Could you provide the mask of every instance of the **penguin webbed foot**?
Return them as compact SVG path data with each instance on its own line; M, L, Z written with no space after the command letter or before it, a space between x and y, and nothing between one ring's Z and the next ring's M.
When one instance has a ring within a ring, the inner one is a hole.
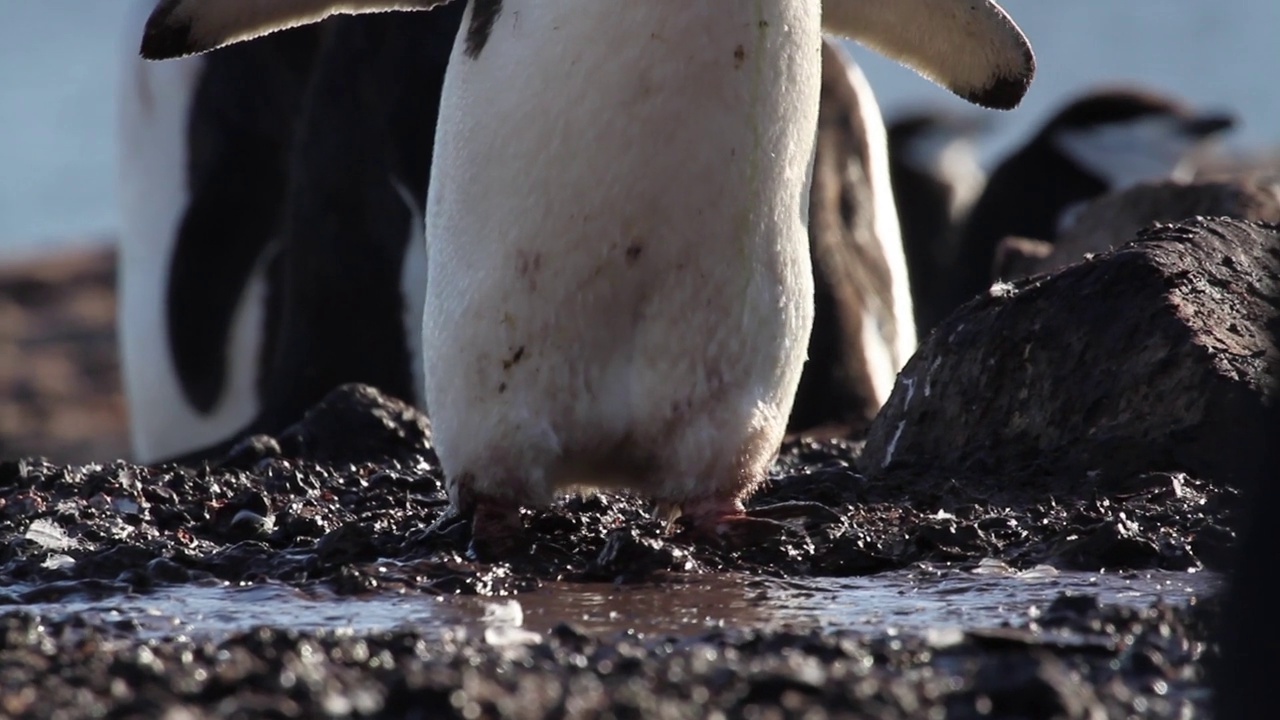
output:
M467 548L467 556L481 562L499 562L526 554L530 547L518 506L501 499L477 495L470 504L469 515L471 531L471 538Z
M736 499L688 504L677 524L680 528L675 537L697 543L714 545L730 551L738 551L762 547L775 547L795 540L797 535L804 536L804 531L792 524L745 511L741 502ZM801 506L809 503L794 503Z
M413 543L437 549L465 547L464 555L470 560L487 563L503 562L525 554L531 546L526 537L518 506L492 498L473 497L461 507L451 502L430 525L415 534Z
M768 505L756 506L745 511L747 515L754 518L770 519L793 525L803 525L806 529L843 524L846 520L840 513L821 503L809 501L786 501Z

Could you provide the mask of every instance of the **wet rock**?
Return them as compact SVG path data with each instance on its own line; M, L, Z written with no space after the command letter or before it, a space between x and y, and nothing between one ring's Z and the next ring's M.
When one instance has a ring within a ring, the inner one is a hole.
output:
M1264 223L1280 223L1280 175L1253 175L1233 178L1207 179L1192 183L1169 181L1143 183L1096 199L1081 208L1065 231L1047 249L1034 241L1014 238L1005 240L997 251L997 277L1011 280L1057 270L1084 259L1089 254L1106 252L1127 242L1145 228L1157 223L1171 223L1195 217L1227 217Z
M1106 710L1091 687L1081 682L1080 677L1054 656L1045 653L1033 655L1035 661L1028 663L1024 657L996 657L982 666L975 679L975 686L982 690L974 693L973 708L979 715L995 717L1055 718L1063 720L1104 720L1107 716Z
M602 550L586 570L585 577L614 582L639 582L665 572L689 572L697 566L687 551L655 538L641 536L633 527L613 531L608 537Z
M213 513L212 522L216 531L230 538L239 540L263 537L269 535L274 526L275 522L269 501L262 493L254 491L246 491L217 508Z
M873 425L859 465L865 473L881 477L910 466L970 477L983 474L1123 478L1154 471L1181 472L1241 484L1267 475L1259 463L1259 452L1271 441L1265 409L1278 395L1271 375L1280 357L1268 334L1280 318L1280 228L1224 219L1191 221L1148 231L1126 247L1043 279L996 286L990 295L970 302L940 326L902 372L891 399Z
M924 717L1097 719L1107 717L1179 718L1201 716L1209 699L1198 682L1209 646L1200 609L1095 607L1060 621L1047 619L999 633L955 633L933 638L836 632L799 628L714 631L683 640L626 633L597 637L565 623L516 647L492 644L479 635L436 638L410 630L356 634L260 628L219 639L140 640L134 628L18 611L0 614L0 699L6 712L19 710L35 718L138 717L378 716L511 717L826 717L895 720Z
M271 435L255 434L247 437L235 444L219 464L222 467L246 470L251 469L263 460L279 457L283 454L279 444Z
M367 385L347 384L335 389L305 415L300 422L284 431L278 439L281 452L285 457L330 463L355 463L392 459L405 460L431 455L429 420L418 410Z
M1154 542L1141 536L1135 524L1121 516L1078 531L1073 531L1061 540L1053 554L1060 560L1056 564L1064 568L1088 570L1120 567L1141 569L1160 566L1161 552Z

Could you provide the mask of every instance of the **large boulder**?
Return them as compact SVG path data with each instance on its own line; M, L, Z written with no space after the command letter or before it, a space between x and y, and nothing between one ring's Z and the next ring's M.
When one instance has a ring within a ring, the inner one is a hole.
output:
M1197 219L1147 230L1121 248L1046 277L993 286L991 292L966 304L937 328L903 370L888 403L872 425L861 462L863 471L874 476L912 465L951 474L1037 472L1059 474L1181 471L1231 482L1244 482L1265 472L1258 459L1265 444L1280 441L1266 425L1266 406L1277 399L1275 372L1280 356L1270 334L1280 323L1280 228L1230 219Z
M1170 180L1144 183L1095 199L1082 206L1060 237L1052 243L1013 237L1004 239L997 249L995 276L1009 280L1057 270L1084 259L1087 255L1108 251L1126 242L1141 230L1153 224L1174 222L1197 216L1216 217L1222 216L1268 223L1280 222L1280 174L1250 174L1230 177L1205 178L1189 184Z

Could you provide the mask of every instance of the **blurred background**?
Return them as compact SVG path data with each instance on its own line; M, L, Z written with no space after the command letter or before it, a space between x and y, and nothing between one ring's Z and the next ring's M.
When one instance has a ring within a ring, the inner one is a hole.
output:
M0 458L36 452L64 462L120 456L126 447L114 352L114 267L110 249L117 218L114 178L115 87L122 58L135 50L141 29L135 0L9 0L0 4L0 275ZM991 113L995 129L982 139L982 155L988 167L1074 95L1102 83L1135 82L1173 93L1200 107L1231 110L1242 122L1225 143L1234 154L1269 153L1280 144L1280 94L1275 77L1280 61L1273 34L1280 25L1280 3L1273 0L1061 0L1004 0L1003 4L1027 33L1038 56L1038 76L1022 107L1011 113ZM901 67L857 46L849 47L876 91L887 121L908 110L938 106L972 114L980 112Z
M0 228L0 259L72 241L110 237L114 224L113 167L114 81L121 53L134 51L141 28L125 26L132 0L13 0L0 4ZM1038 76L1024 104L1014 112L997 114L997 128L983 148L987 157L995 157L1037 125L1068 96L1102 82L1132 80L1173 91L1197 104L1234 109L1244 121L1228 142L1237 149L1280 145L1280 93L1275 76L1280 64L1274 33L1280 25L1280 4L1272 0L1059 0L1004 0L1003 5L1027 33L1038 55ZM920 105L939 105L969 112L970 107L900 66L853 45L852 52L872 83L888 120L897 112Z

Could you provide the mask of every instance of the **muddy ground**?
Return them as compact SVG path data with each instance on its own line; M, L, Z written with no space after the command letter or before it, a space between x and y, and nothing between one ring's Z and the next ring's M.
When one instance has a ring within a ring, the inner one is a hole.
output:
M84 289L5 293L4 331L19 327L21 340L5 349L3 377L38 377L49 356L75 384L28 382L6 393L0 476L0 715L42 717L304 717L366 715L401 717L1025 717L1029 718L1186 717L1208 708L1216 600L1143 609L1102 606L1089 597L1062 597L1047 607L1010 609L1013 626L905 637L768 626L732 628L683 639L628 634L589 637L567 623L536 642L502 645L463 635L439 642L410 629L375 634L309 633L267 628L223 638L142 639L136 626L71 614L35 616L24 605L229 583L273 582L340 593L514 594L553 580L665 584L678 593L681 575L727 570L783 578L867 576L924 562L964 568L993 557L1016 568L1222 570L1228 561L1240 497L1231 487L1178 473L1057 476L1042 466L992 477L902 472L870 482L852 470L860 446L850 441L790 442L752 508L760 514L793 500L813 503L787 541L738 553L682 541L638 499L621 496L574 497L525 518L535 542L525 554L496 565L473 561L464 524L425 532L446 506L425 419L367 392L349 388L281 438L246 447L221 466L196 469L138 467L119 462L69 466L15 456L44 453L59 461L114 457L108 438L122 431L102 272L76 275ZM57 343L27 340L60 326ZM52 419L64 412L81 424Z

